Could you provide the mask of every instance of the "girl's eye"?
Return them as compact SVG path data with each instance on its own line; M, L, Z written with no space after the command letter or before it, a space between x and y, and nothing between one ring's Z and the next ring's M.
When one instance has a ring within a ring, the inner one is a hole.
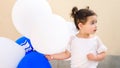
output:
M94 22L90 23L93 24L94 24Z
M91 24L92 25L96 24L98 22L96 21L92 21Z

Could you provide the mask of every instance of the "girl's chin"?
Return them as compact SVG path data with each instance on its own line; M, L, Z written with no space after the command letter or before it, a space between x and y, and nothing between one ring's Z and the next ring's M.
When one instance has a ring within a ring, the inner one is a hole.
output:
M90 34L95 34L97 32L95 31Z

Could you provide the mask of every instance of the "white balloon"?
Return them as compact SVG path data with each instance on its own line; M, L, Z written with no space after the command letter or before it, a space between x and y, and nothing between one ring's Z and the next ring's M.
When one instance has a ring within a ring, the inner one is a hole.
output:
M30 34L31 30L28 30L35 27L34 25L36 18L42 19L40 18L44 17L44 18L50 15L51 13L52 15L52 11L47 1L45 0L18 0L17 2L16 0L14 7L13 5L12 15L12 19L15 26L20 33L26 36L29 36L29 32ZM21 24L16 24L19 23ZM24 28L25 25L25 30ZM34 27L31 27L32 26Z
M69 34L70 36L69 32L67 24L66 26L66 21L61 17L57 15L53 14L52 13L52 12L49 5L46 1L47 0L24 0L20 1L18 0L14 6L13 8L12 15L13 23L18 31L22 34L28 37L29 38L30 38L34 48L38 51L45 54L50 54L57 53L63 51L64 51L69 39Z
M36 27L33 29L31 30L35 30L31 33L32 35L30 37L32 41L33 45L34 48L40 52L47 54L56 53L63 51L64 51L67 44L70 36L69 37L69 32L68 28L66 24L66 22L63 18L59 16L54 14L54 15L49 16L49 18L45 19L47 18L41 19L43 20L38 19L36 22ZM40 22L41 21L43 22Z
M19 45L17 44L13 41L9 39L2 37L0 37L0 68L16 68L22 58L24 57L25 53L24 49Z
M76 27L74 23L75 22L69 22L67 21L66 23L68 27L69 31L70 36L71 35L75 35L78 31L76 28Z

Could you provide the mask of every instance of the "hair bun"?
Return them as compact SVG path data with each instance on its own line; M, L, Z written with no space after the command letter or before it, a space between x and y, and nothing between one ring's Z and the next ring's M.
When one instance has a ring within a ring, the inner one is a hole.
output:
M78 8L77 7L73 7L71 15L72 17L76 17L75 16L78 11Z
M89 6L87 6L86 9L89 9Z

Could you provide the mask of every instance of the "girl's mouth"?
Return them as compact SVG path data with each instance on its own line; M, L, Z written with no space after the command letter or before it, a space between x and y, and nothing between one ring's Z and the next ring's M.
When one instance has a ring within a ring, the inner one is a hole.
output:
M93 31L96 32L98 30L96 29Z

